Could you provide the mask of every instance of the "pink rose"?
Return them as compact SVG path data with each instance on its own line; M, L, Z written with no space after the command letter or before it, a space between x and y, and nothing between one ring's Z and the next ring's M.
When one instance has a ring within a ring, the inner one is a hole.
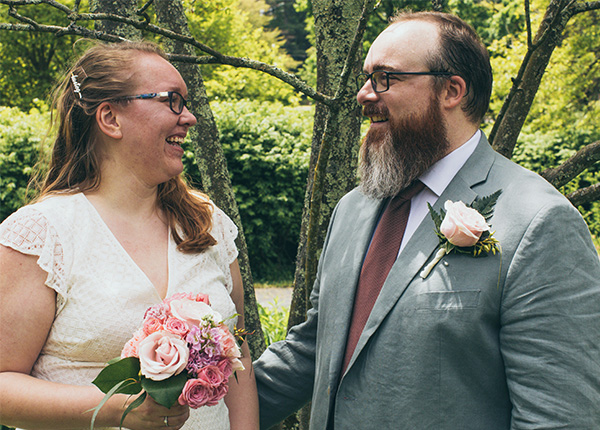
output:
M226 326L220 324L219 329L221 336L221 343L223 350L223 354L228 357L240 358L241 352L239 348L235 338Z
M203 318L210 317L214 322L219 322L223 319L220 314L212 309L209 305L203 302L193 301L185 299L179 299L170 301L170 307L172 315L177 318L188 323L190 325L200 326Z
M169 317L164 326L166 330L183 338L189 331L188 324L174 317Z
M454 202L447 200L444 206L446 211L445 216L440 227L440 231L448 240L451 244L461 247L469 247L475 245L484 231L489 231L490 227L487 224L484 217L474 209L467 207L462 201Z
M149 335L155 332L164 330L163 329L163 325L161 321L157 318L153 316L149 316L144 320L143 325L143 330L146 335Z
M223 374L225 379L228 380L232 373L233 373L232 366L229 359L222 359L217 365L219 369Z
M163 380L180 373L185 369L189 356L189 351L186 342L176 335L166 331L162 331L153 333L140 342L138 348L140 362L141 372L147 378L157 381Z
M179 404L184 405L188 405L194 409L204 406L213 406L217 404L219 400L225 396L228 390L228 386L224 384L216 388L205 381L201 379L189 379L186 383L178 400Z
M214 388L217 387L227 381L223 373L220 368L214 365L208 365L198 371L197 378L203 380L207 384Z

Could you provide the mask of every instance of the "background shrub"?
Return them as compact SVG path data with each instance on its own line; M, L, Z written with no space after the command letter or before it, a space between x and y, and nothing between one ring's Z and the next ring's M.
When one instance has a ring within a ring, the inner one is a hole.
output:
M48 146L47 142L43 147L42 142L48 130L49 122L49 114L43 104L27 113L23 112L16 108L0 107L0 221L22 206L33 196L33 192L27 192L27 186L34 166L41 156L45 156Z
M241 100L229 102L215 102L211 103L220 134L220 138L226 158L248 246L250 263L255 280L266 281L292 280L303 206L311 144L313 107L292 107L274 103ZM191 152L186 159L186 169L193 182L199 183Z

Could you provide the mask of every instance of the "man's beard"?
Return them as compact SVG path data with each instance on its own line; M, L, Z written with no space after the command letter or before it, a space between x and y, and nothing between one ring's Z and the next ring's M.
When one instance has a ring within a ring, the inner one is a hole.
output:
M363 193L371 198L380 199L394 196L404 189L431 167L436 162L445 156L448 150L447 129L442 116L439 102L436 97L432 97L427 111L422 114L414 114L401 119L396 123L389 119L390 127L386 130L370 129L360 149L359 173L361 178L360 188ZM369 116L376 115L381 115L389 118L387 108L380 109L368 104L364 109L364 114Z

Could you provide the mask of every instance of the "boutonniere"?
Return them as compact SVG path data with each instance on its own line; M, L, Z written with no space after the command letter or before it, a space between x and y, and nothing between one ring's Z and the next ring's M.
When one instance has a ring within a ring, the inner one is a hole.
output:
M471 205L467 206L461 201L453 202L449 200L445 202L444 209L440 209L439 213L428 204L430 214L435 224L435 232L440 241L439 248L434 259L428 264L420 274L421 278L425 279L437 263L441 260L443 256L452 252L464 253L476 257L488 255L490 252L494 254L501 251L499 242L493 236L488 220L492 217L495 205L502 190L498 190L492 194L481 199L477 198Z

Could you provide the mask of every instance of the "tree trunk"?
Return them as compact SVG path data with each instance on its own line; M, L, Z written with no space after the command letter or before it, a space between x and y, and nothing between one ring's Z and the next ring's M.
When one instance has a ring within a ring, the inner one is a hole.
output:
M331 213L340 198L355 186L358 144L360 136L360 108L355 99L354 75L360 71L360 52L353 61L354 67L342 98L335 106L331 107L321 104L316 105L309 172L296 265L293 296L288 324L289 328L304 321L310 304L308 299L312 290L318 257L323 244ZM362 0L313 0L312 5L315 22L315 30L317 54L317 91L326 94L337 94L340 83L340 76L356 32L363 5ZM324 136L331 137L331 150L325 167L325 180L318 218L316 234L308 240L310 204L313 199L314 172L317 164ZM299 424L299 429L308 429L309 405L296 415L288 418L284 425L287 429Z
M543 76L554 50L561 41L564 30L573 13L570 9L573 3L569 0L552 0L546 10L545 15L538 29L535 39L530 43L524 60L517 76L513 81L513 85L490 134L490 141L495 150L505 156L511 158L518 137L529 112Z
M92 13L107 13L129 17L135 17L137 8L137 0L90 0L90 9ZM105 21L95 21L95 29L101 31L119 36L131 40L141 39L142 35L141 31L129 25L120 22L105 20Z
M244 317L246 330L253 332L247 339L253 359L258 358L265 348L265 343L260 322L249 262L246 242L237 205L235 199L225 157L219 139L217 127L208 100L202 77L198 65L189 63L178 63L177 67L188 86L189 96L193 101L192 110L198 121L195 127L190 129L190 139L194 144L195 160L200 172L204 191L208 194L214 202L230 216L237 226L239 231L236 241L239 251L238 259L243 280L245 309ZM181 0L155 0L155 6L158 20L160 24L180 34L189 36L190 34L183 6ZM167 40L166 44L169 51L175 54L194 55L194 50L189 46L177 41Z

